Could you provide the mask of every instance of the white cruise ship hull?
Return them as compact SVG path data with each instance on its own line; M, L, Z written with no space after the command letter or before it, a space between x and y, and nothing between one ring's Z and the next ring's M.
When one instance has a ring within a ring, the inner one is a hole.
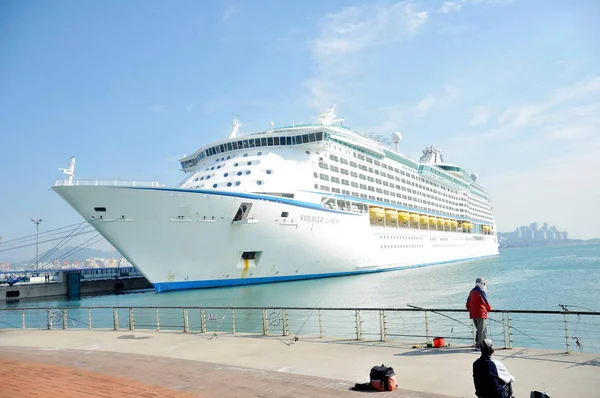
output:
M142 273L155 287L158 292L173 290L240 285L378 272L498 255L497 235L372 226L367 213L352 213L326 209L314 203L272 196L228 191L100 186L53 186L54 190L66 201ZM232 221L242 203L252 204L249 218L241 221ZM106 209L98 213L97 206Z

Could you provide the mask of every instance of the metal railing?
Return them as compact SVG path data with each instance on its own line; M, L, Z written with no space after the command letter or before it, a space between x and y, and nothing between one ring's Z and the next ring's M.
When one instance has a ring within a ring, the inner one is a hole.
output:
M62 180L56 180L54 185L57 186L115 186L138 187L161 187L165 185L155 181L146 181L124 180L74 180L69 184L68 180L64 179Z
M448 345L473 345L475 340L475 330L466 310L452 309L398 308L322 308L228 307L182 307L119 306L115 307L81 307L0 309L0 329L49 329L130 330L166 330L215 334L220 333L235 333L258 334L269 336L287 336L291 339L311 337L318 338L328 337L372 341L411 341L430 346L435 337L443 337ZM496 341L496 347L511 349L515 346L542 348L552 350L564 350L569 353L576 349L582 352L600 352L600 347L594 346L600 337L600 312L582 311L569 311L567 307L563 311L495 310L489 314L487 326L489 337Z

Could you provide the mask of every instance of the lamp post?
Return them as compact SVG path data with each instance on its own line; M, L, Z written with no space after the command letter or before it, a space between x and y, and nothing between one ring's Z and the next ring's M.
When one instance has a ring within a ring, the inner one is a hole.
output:
M39 263L39 224L44 220L40 219L32 219L30 220L36 224L36 271L38 271Z

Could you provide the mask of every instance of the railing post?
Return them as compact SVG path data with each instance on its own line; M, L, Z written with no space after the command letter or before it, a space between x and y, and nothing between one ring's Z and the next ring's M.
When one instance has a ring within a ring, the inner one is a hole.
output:
M25 316L25 310L22 310L22 328L23 330L26 329Z
M509 349L511 349L513 348L512 331L511 322L510 313L507 313L507 326L509 342Z
M49 308L47 311L47 324L48 330L51 330L52 328L52 316L51 311Z
M429 332L429 328L428 319L427 311L424 311L425 324L426 334L426 344L428 344L430 340Z
M235 309L232 308L232 315L231 313L232 321L232 334L235 334L236 330L235 323Z
M357 340L361 340L362 339L361 320L360 314L360 310L355 310L356 326L356 338Z
M387 330L386 319L385 310L379 310L380 333L380 341L385 342L383 341L387 341Z
M570 354L570 346L569 341L568 328L567 317L566 312L563 312L564 326L565 335L566 349L566 353L569 354Z
M189 309L185 308L183 310L184 332L189 332L189 325L188 310Z
M134 312L133 308L130 307L129 310L129 330L133 331L135 329L134 318Z
M268 336L269 332L268 327L267 314L265 309L263 309L262 312L263 330L263 334L266 336Z
M504 349L506 349L508 348L507 329L506 323L507 313L503 312L502 313L502 323L503 329L504 345Z
M92 310L90 307L88 310L88 329L91 330L93 329L92 322Z
M118 309L117 308L113 308L113 323L114 329L115 331L119 329L118 311Z
M282 310L283 314L283 336L288 336L289 332L289 322L287 309L284 309Z
M63 329L67 329L68 325L68 316L67 309L64 309L63 312Z
M201 309L201 333L206 333L206 314L205 309Z
M323 338L324 336L323 331L322 316L320 308L318 311L319 330L319 338Z
M159 309L157 306L156 311L156 330L157 332L160 331L160 320L159 313Z

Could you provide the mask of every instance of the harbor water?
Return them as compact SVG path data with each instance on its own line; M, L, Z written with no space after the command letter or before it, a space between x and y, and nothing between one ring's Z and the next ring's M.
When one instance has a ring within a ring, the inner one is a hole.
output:
M158 293L150 292L108 296L84 297L76 301L60 300L34 301L24 300L8 303L3 307L16 310L26 307L97 307L112 306L135 307L155 306L192 307L274 307L280 308L299 307L313 308L317 307L406 308L410 305L424 308L464 309L467 296L477 277L484 276L488 282L488 297L493 308L505 310L537 310L560 311L563 304L572 311L600 311L600 243L556 246L501 249L499 256L487 259L468 261L374 274L224 288ZM514 346L560 349L565 347L565 331L561 316L512 314L512 326L519 332L513 332ZM576 337L585 344L585 351L600 352L600 344L594 341L600 337L600 317L572 315L569 321L568 339L575 348ZM470 333L468 314L449 314L449 318L430 312L428 334L467 339ZM399 337L424 335L422 313L389 313L387 320L389 333L398 332ZM354 313L328 313L328 335L352 335ZM300 328L305 332L319 329L309 310L296 316L290 315L290 331L292 335ZM260 330L260 313L235 311L238 331L244 331L244 321L248 324L247 331L255 332ZM231 330L232 326L226 310L210 313L213 324L208 323L208 329ZM379 325L377 313L362 315L364 334L378 334ZM489 331L494 339L501 340L503 336L502 314L495 314L489 324ZM190 316L190 328L199 327L199 313ZM136 316L140 323L146 323L140 316ZM126 315L121 316L125 325ZM338 334L335 326L340 323Z

